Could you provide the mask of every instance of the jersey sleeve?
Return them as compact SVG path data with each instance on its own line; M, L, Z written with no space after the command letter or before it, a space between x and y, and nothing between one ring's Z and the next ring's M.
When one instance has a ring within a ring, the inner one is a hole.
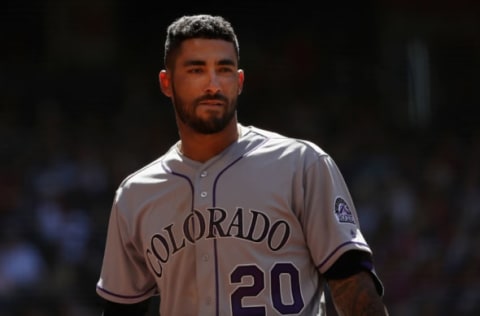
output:
M319 154L314 160L307 165L304 175L304 213L301 220L304 228L306 240L313 260L321 273L326 272L338 258L348 250L358 250L372 253L360 229L360 224L353 201L343 177L338 167L330 156L326 154Z
M131 218L127 217L124 212L120 211L116 199L112 207L108 227L104 256L101 271L96 290L98 295L109 301L125 304L134 304L145 300L153 295L156 289L155 282L150 273L141 251L135 244L133 229L134 224Z

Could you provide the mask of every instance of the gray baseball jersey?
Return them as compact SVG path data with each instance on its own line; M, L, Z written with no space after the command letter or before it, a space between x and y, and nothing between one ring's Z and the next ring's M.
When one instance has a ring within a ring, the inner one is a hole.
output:
M194 162L181 154L177 144L161 157L125 179L117 190L110 217L103 264L96 292L105 299L120 303L137 303L155 295L160 295L160 315L316 315L320 313L320 299L323 293L323 274L344 251L355 249L372 252L360 230L357 215L344 179L332 158L316 145L308 141L290 138L254 127L238 125L242 133L239 139L215 157L204 163Z

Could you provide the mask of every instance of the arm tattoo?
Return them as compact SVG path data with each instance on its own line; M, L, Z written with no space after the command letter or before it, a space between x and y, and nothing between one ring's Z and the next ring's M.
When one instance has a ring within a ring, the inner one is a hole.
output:
M346 316L354 315L357 316L384 316L388 315L387 310L382 301L375 288L374 282L368 272L364 271L343 279L333 280L328 281L328 285L330 289L332 299L335 307L339 315Z

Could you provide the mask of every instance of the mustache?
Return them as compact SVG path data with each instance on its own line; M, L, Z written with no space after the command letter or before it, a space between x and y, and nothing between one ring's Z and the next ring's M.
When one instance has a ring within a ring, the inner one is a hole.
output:
M224 95L220 93L217 93L213 95L205 95L196 99L194 103L198 103L204 101L219 100L217 101L229 102L228 98Z

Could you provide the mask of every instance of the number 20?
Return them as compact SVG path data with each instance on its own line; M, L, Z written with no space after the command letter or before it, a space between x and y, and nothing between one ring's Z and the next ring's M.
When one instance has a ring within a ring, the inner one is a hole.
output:
M301 294L299 272L292 263L276 263L270 272L270 276L271 298L275 309L281 314L295 314L300 312L304 306L304 302ZM240 283L244 276L249 276L253 278L253 284L237 288L231 295L231 300L232 312L234 316L251 315L259 316L266 315L266 311L264 306L242 306L242 298L257 296L265 287L264 272L256 265L237 266L230 276L231 283ZM291 290L293 300L292 304L284 304L281 293L282 289L280 280L281 274L289 274Z

